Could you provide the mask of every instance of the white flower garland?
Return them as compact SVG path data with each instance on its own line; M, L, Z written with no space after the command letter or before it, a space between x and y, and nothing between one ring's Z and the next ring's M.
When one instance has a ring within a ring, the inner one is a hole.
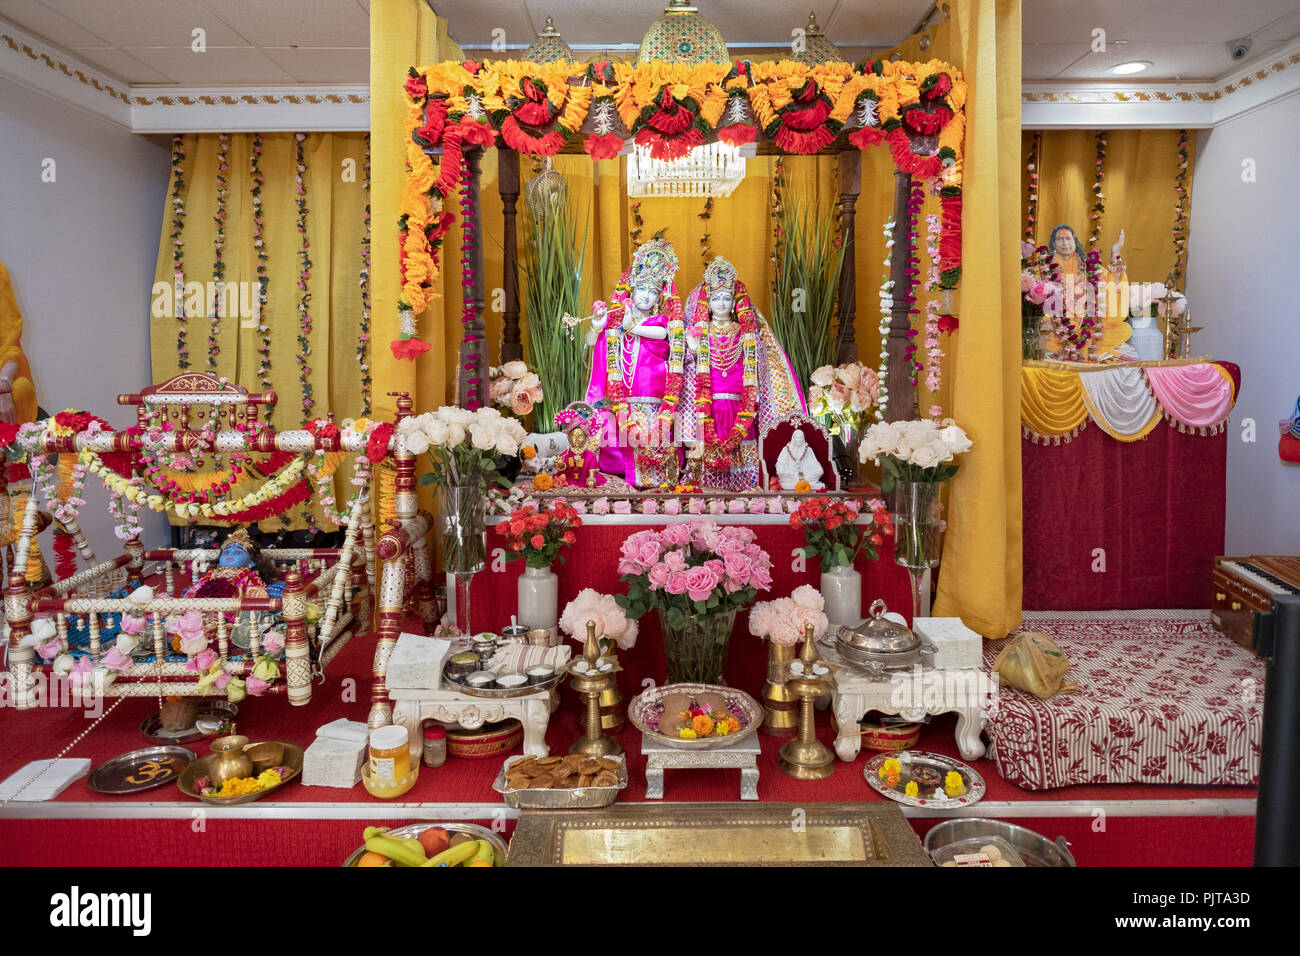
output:
M895 222L892 218L885 224L883 231L887 253L883 263L885 277L880 288L880 298L881 320L879 327L881 338L880 365L878 370L879 384L879 396L875 414L877 421L884 421L888 402L888 388L887 381L889 356L888 341L892 323L893 296L894 282L891 277L891 269L894 241L893 237Z

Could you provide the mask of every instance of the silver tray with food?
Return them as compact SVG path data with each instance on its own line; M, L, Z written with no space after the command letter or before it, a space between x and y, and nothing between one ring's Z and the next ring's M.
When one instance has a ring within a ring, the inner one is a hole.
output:
M866 762L864 775L869 786L882 795L908 806L941 809L969 806L979 801L986 794L986 786L980 774L971 767L958 759L921 751L906 750L896 753L881 753Z
M528 673L498 674L483 670L466 673L458 671L450 661L443 668L444 688L471 696L490 699L508 699L548 692L560 684L566 675L564 670L541 665L529 669Z
M617 801L618 793L629 785L625 755L594 757L576 754L540 757L515 754L507 759L492 788L502 796L507 806L517 809L571 809L607 807Z

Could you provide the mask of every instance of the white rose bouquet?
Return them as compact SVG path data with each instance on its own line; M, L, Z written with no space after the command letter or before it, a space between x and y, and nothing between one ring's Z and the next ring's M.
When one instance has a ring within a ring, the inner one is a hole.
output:
M949 418L941 422L921 420L876 423L868 429L859 448L859 461L874 459L882 466L882 491L890 491L895 481L920 482L940 482L948 480L956 474L959 466L953 462L954 457L969 450L973 445L964 431Z

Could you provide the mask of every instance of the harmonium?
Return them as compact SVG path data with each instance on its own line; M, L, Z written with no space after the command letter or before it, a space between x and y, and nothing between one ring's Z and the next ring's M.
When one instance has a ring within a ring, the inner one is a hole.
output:
M1280 594L1300 594L1300 556L1273 556L1257 555L1248 557L1217 557L1213 573L1214 594L1212 620L1217 629L1245 648L1252 649L1252 630L1254 617L1257 612L1271 610L1273 596Z

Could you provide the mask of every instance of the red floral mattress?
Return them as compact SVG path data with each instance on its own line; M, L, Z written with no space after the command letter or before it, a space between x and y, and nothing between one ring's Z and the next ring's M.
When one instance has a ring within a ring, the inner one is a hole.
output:
M1056 695L1045 701L1004 686L989 723L990 755L1003 779L1029 791L1101 783L1255 785L1258 780L1265 668L1262 661L1213 629L1207 611L1026 612L1023 629L1050 633L1072 663L1066 678L1078 682L1078 693ZM985 664L990 666L1005 642L985 642Z

